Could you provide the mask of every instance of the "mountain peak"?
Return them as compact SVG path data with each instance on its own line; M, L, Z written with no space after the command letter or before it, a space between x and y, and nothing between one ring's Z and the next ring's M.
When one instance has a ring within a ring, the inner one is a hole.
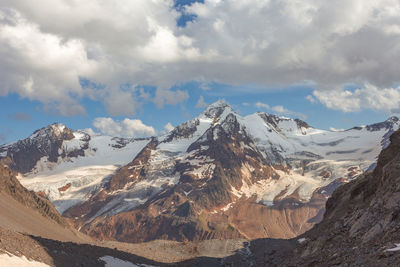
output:
M396 116L392 116L390 117L385 121L390 122L394 123L399 122L399 118Z
M231 107L225 100L221 99L209 105L202 114L210 118L216 118L220 116L224 111L228 109L229 112L233 112L233 110Z
M36 138L40 136L50 136L48 135L57 136L61 136L65 131L69 133L70 131L72 134L72 131L67 128L64 124L60 123L54 123L47 126L37 130L30 136L31 140L32 138Z
M399 124L399 118L395 116L393 116L382 122L369 125L366 126L367 130L372 131L378 131L384 129L392 129L393 131L393 127L398 124Z
M212 108L220 108L229 107L229 105L224 99L220 99L213 103L208 106L207 109Z

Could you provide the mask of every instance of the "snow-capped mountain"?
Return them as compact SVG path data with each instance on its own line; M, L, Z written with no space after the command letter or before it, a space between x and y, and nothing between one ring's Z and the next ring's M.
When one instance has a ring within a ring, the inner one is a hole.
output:
M55 123L36 131L26 139L9 144L0 146L0 159L14 170L21 173L20 178L21 183L28 188L48 197L61 213L68 208L87 199L89 195L104 183L108 177L114 173L117 169L126 164L148 143L150 139L130 139L97 135L90 135L82 131L74 131L59 123Z
M168 134L154 138L137 140L106 137L69 130L65 126L56 124L40 130L27 139L0 147L0 156L13 168L21 172L20 181L27 187L48 196L60 212L67 217L82 231L99 238L111 238L123 241L133 242L164 238L182 240L243 237L250 238L270 237L281 238L292 237L304 232L321 219L326 200L339 185L353 179L363 171L374 166L377 157L382 148L389 144L388 138L400 125L399 118L393 117L381 123L334 132L312 128L306 122L264 113L258 113L243 117L239 115L224 101L218 101L210 106L196 118L180 125ZM30 158L29 165L23 165L24 158Z

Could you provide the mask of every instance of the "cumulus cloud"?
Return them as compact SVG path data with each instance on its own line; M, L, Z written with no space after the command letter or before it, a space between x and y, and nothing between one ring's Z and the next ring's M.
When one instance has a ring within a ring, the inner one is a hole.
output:
M11 120L17 121L28 122L32 120L31 116L29 114L22 112L15 112L17 113L9 114L8 113L8 118Z
M301 118L302 119L306 119L307 117L306 115L298 112L296 112L289 110L281 105L271 106L265 103L259 102L257 102L253 105L258 108L262 108L279 114L291 116L296 116Z
M314 91L314 97L310 97L316 99L325 105L329 108L343 111L344 112L355 112L364 109L368 109L376 111L383 111L389 114L392 113L396 113L400 112L400 87L386 88L381 89L371 84L367 84L363 87L355 90L346 90L342 89L331 91Z
M255 107L259 108L270 109L270 106L267 104L261 102L257 102L256 104L255 102Z
M175 127L169 122L164 126L164 129L168 132L172 131Z
M121 121L116 121L111 118L107 118L101 117L103 118L96 118L93 122L93 126L97 129L103 134L111 136L124 137L145 137L152 136L156 135L156 131L153 127L145 125L141 120L133 120L127 118Z
M91 128L86 128L82 130L80 130L92 136L94 136L98 134L99 133L97 133Z
M207 103L205 103L204 98L203 96L200 96L195 106L197 108L203 108L207 107Z
M155 96L154 101L156 105L160 108L166 103L167 104L174 105L184 101L188 99L189 97L188 92L186 91L178 90L174 91L170 90L164 90L160 88L157 88Z
M280 87L312 81L318 94L327 94L332 91L343 92L343 85L350 83L375 86L379 90L398 90L393 86L399 82L398 72L400 59L400 4L399 0L275 1L262 0L234 1L205 0L203 4L198 2L180 9L189 14L193 14L195 19L182 28L175 24L180 15L174 8L174 0L118 0L103 1L97 0L75 1L53 0L3 0L0 11L0 96L16 93L22 97L42 102L46 109L65 115L85 114L81 101L86 97L103 103L110 114L133 115L141 101L152 101L160 108L167 104L175 105L188 99L189 92L182 90L170 90L172 86L189 81L216 82L233 85L254 84ZM147 91L137 92L135 88L141 85L149 85L157 87L155 94L149 97ZM103 86L94 88L83 88L78 81L83 77ZM119 90L121 84L131 84L131 90ZM125 110L116 104L123 99Z

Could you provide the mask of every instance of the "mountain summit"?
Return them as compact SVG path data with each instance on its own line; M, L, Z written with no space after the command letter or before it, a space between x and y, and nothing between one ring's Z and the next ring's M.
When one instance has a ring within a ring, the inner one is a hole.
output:
M385 122L337 132L315 129L303 121L260 112L246 116L240 116L224 101L217 101L206 108L199 116L180 125L165 135L147 139L128 139L89 135L79 131L73 131L59 125L51 126L52 131L60 130L57 138L45 136L44 140L54 140L47 143L40 141L44 135L36 133L27 139L0 147L0 156L11 163L11 167L21 173L20 180L26 187L46 195L63 215L71 220L76 228L95 237L130 242L137 242L157 239L190 240L243 237L251 239L264 237L287 238L296 236L311 228L314 224L322 219L326 200L339 185L352 180L375 163L377 155L387 144L389 135L400 126L398 118L391 118ZM29 159L29 164L25 165L18 160L22 156Z

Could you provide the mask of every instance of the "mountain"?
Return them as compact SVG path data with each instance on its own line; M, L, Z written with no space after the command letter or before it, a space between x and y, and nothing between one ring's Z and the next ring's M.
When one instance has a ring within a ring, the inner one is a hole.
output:
M71 228L48 200L25 188L19 183L14 172L7 167L0 164L0 266L55 266L59 267L84 266L108 266L113 264L119 266L139 266L132 263L145 263L141 266L162 266L162 264L146 258L166 260L165 254L174 249L179 251L174 244L159 243L139 244L135 247L131 245L128 250L125 245L115 242L111 243L95 242L89 237ZM154 254L152 249L157 249L158 255L149 256L150 252ZM135 254L143 255L148 258L140 257ZM192 255L183 255L189 258ZM168 249L163 248L168 244Z
M400 131L396 131L390 138L391 144L381 152L378 159L376 168L372 171L368 171L357 179L337 189L327 203L324 219L311 230L302 236L304 241L297 250L289 265L295 264L306 265L311 263L315 266L331 266L346 262L350 266L398 266L400 262L400 205Z
M389 137L400 125L399 118L393 117L384 122L337 132L315 129L303 121L260 112L245 117L238 115L225 101L218 101L210 106L197 117L180 125L167 134L149 139L126 139L95 135L71 130L61 124L55 124L42 129L27 139L0 147L0 155L9 166L20 173L19 180L27 187L48 197L67 220L83 232L100 239L113 239L126 242L139 242L157 239L190 240L241 238L290 238L302 234L322 219L326 200L338 186L353 180L365 170L373 168L380 151L389 144ZM33 160L28 164L20 164L22 156ZM52 139L47 137L58 136Z
M233 254L235 250L242 248L242 240L208 240L203 242L182 244L177 242L157 240L153 242L136 244L127 244L115 242L97 242L70 227L49 201L33 192L26 189L18 181L14 172L4 165L0 165L0 266L55 266L59 267L84 266L92 267L103 266L165 266L167 262L178 266L177 261L188 260L198 257L222 257Z
M148 143L148 139L131 139L94 135L90 135L82 131L74 131L59 123L55 123L36 131L26 139L0 146L0 161L8 165L12 170L25 175L27 179L20 179L24 186L39 193L51 200L60 213L66 209L78 203L102 185L103 181L120 167L127 163Z

